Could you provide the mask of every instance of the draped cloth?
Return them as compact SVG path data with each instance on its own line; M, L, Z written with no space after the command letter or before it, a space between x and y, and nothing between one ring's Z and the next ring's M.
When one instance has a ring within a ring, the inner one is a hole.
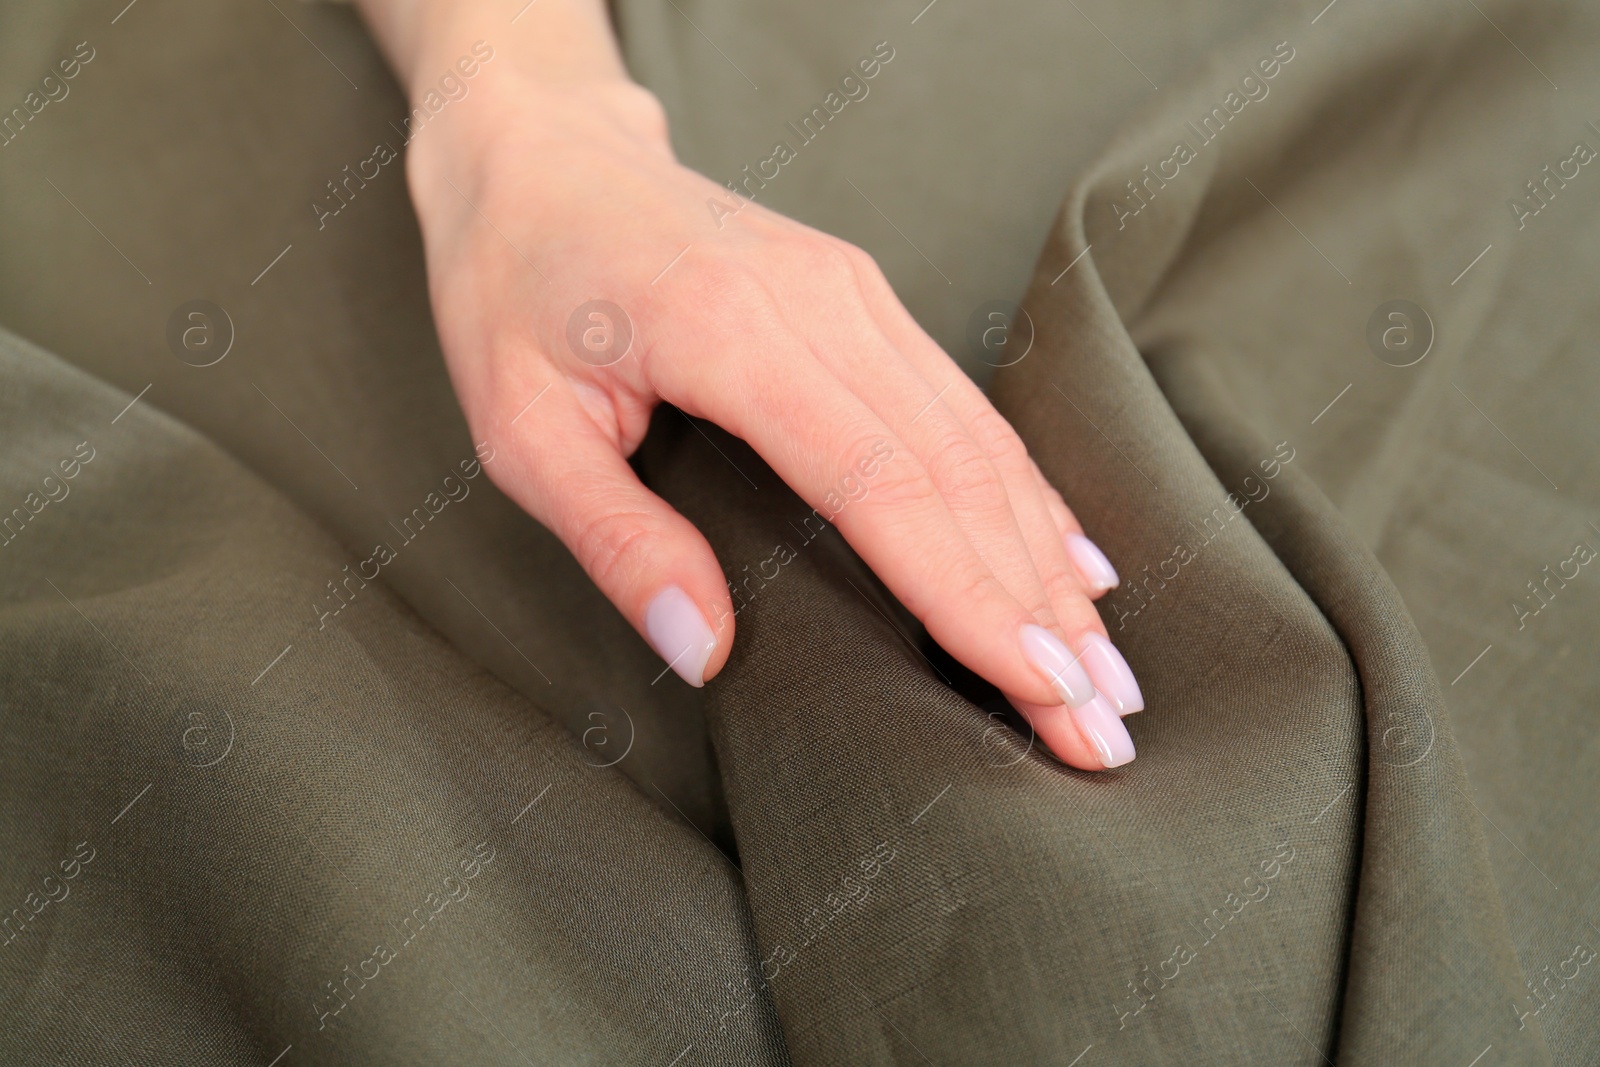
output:
M1125 580L1100 606L1149 706L1128 720L1140 758L1106 775L1064 769L986 687L931 644L850 550L737 439L663 408L635 462L643 478L705 531L731 579L793 554L743 602L730 664L704 691L681 686L544 531L492 487L495 441L470 438L440 360L402 167L407 107L353 12L333 5L96 0L0 10L0 168L0 1017L7 1063L1189 1064L1252 1063L1582 1064L1600 1047L1600 904L1595 647L1600 601L1595 361L1600 20L1593 5L1295 3L811 5L621 0L615 13L631 67L666 103L684 162L874 254L919 322L978 377Z

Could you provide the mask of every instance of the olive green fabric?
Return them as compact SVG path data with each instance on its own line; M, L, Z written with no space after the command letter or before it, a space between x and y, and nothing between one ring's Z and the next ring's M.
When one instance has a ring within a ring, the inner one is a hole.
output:
M311 203L396 133L404 105L351 11L316 6L141 0L136 4L14 5L0 13L0 104L29 114L0 154L0 326L0 706L2 712L0 1058L6 1062L803 1064L1590 1063L1600 1043L1594 550L1600 539L1595 461L1595 173L1573 144L1600 147L1595 10L1555 5L992 4L833 5L623 0L617 14L633 68L666 102L684 161L722 180L759 165L814 106L830 115L757 198L867 247L927 328L979 375L1002 362L991 392L1126 580L1101 610L1143 684L1149 709L1129 720L1140 758L1104 776L1063 769L973 680L924 639L833 531L806 541L803 506L743 444L664 409L636 463L645 478L706 531L731 576L789 543L796 556L744 606L730 666L703 692L680 686L546 535L490 485L495 442L469 439L439 360L400 161L385 164L321 230ZM207 337L233 343L214 365L182 342L192 300L212 301ZM894 54L837 114L826 96L882 40ZM1025 303L1001 350L968 342L997 299Z

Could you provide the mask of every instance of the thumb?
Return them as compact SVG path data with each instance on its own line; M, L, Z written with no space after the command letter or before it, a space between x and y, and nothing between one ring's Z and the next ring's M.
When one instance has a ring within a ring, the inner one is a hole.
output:
M708 542L692 523L641 483L614 443L591 419L566 381L557 380L546 401L530 411L526 424L513 428L492 478L513 500L560 538L597 586L681 679L698 688L721 669L729 654L734 632L734 613L722 571Z

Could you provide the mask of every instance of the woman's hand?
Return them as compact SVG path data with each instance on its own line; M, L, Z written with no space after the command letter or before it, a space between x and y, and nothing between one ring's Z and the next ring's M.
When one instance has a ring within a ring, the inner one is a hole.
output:
M467 99L426 127L409 146L408 174L425 240L432 301L452 379L475 437L494 442L496 484L563 540L598 586L684 680L698 687L722 667L735 636L735 611L721 567L700 531L639 481L626 461L644 436L653 407L664 400L743 439L848 542L946 650L1008 695L1062 759L1085 770L1121 765L1135 754L1118 714L1143 707L1133 677L1107 638L1091 599L1117 584L1115 573L1042 477L1012 428L901 306L871 258L856 248L740 198L675 162L657 100L622 77L545 79L519 63L486 64Z

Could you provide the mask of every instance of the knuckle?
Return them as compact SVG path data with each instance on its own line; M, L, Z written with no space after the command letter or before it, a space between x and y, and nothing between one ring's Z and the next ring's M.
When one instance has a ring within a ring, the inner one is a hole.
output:
M933 496L933 489L919 463L912 459L901 441L892 438L886 428L871 418L849 423L821 441L823 453L831 457L835 465L823 474L838 480L841 476L859 479L870 485L872 495L906 500Z
M773 338L789 332L772 291L762 273L751 264L728 256L704 263L678 265L673 272L683 270L683 275L658 288L666 289L656 299L659 317L680 318L687 308L691 313L685 320L707 331L708 339L724 340L745 337Z
M1009 422L986 402L967 421L969 431L978 446L998 463L1010 469L1025 472L1036 471L1025 446Z
M634 83L626 82L616 87L619 91L615 102L620 116L637 130L664 141L668 133L668 116L664 105L656 94Z
M711 315L722 313L746 313L771 302L769 292L755 269L735 259L720 258L705 263L681 264L685 269L679 283L696 302L696 307Z
M1081 602L1087 605L1087 599L1079 582L1065 567L1050 570L1042 576L1047 598L1052 605L1073 605ZM1063 613L1058 609L1057 616Z
M870 494L881 506L892 512L921 509L937 496L937 491L932 483L911 465L886 465L873 480Z
M836 239L807 235L796 242L794 255L800 267L810 275L837 284L855 285L857 276L857 262L852 253L855 249L847 243Z
M851 243L841 241L836 243L850 268L854 282L864 291L892 291L875 258L863 249Z
M880 271L877 262L873 256L862 248L852 243L838 240L837 245L854 268L867 274L876 274Z
M930 454L927 465L935 483L952 508L958 511L979 511L1005 506L1007 499L999 474L989 456L966 434L951 433L938 443Z
M1009 598L1009 594L998 579L986 570L977 569L954 576L958 586L957 594L947 601L952 604L974 605L987 603L997 596Z
M931 628L941 623L951 627L961 628L970 624L973 619L990 616L997 598L1007 600L1010 596L997 578L975 560L955 562L941 577L942 584L935 588L925 588L908 592L903 602L913 615Z
M608 592L627 574L650 543L652 529L647 517L637 512L598 507L591 510L578 528L573 541L573 553L600 588Z

